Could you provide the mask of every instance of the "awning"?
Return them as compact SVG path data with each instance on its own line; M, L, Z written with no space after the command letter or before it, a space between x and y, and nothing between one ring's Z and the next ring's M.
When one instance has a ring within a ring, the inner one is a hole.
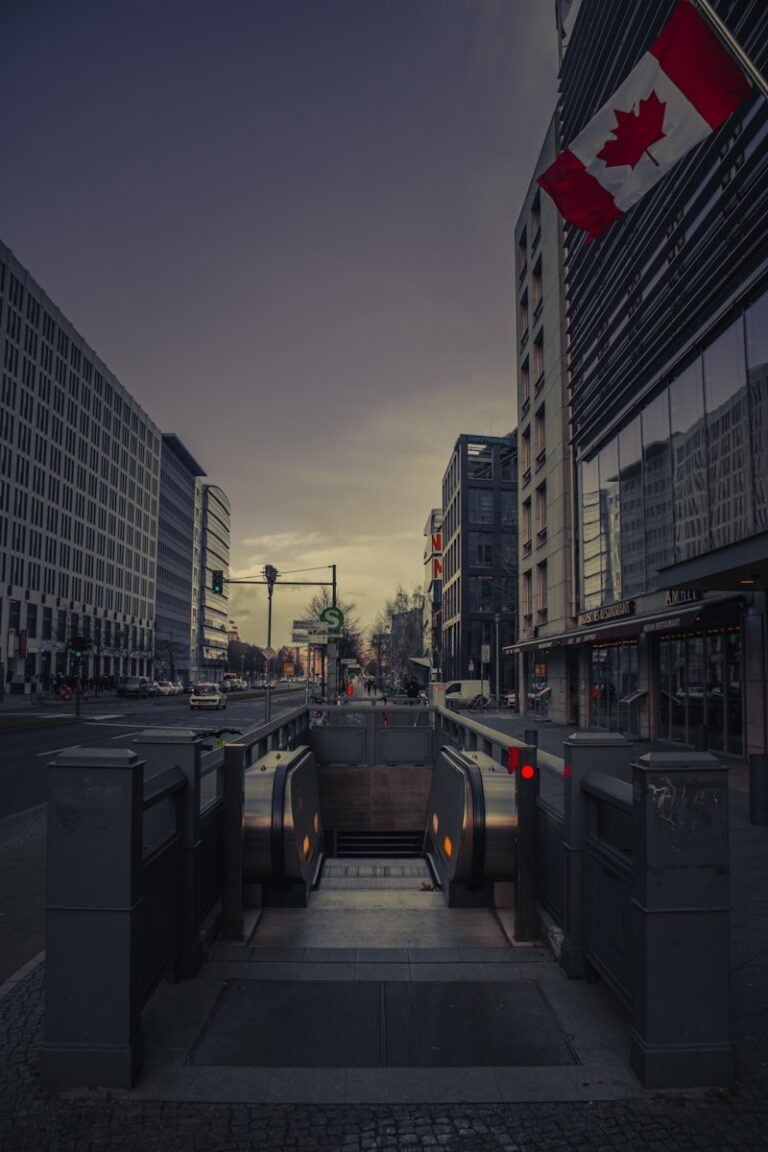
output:
M637 636L641 634L672 630L690 623L713 607L719 607L725 602L735 599L732 593L718 597L696 602L684 607L669 607L662 611L653 614L637 615L584 628L571 630L550 636L527 640L502 648L504 655L522 651L540 651Z

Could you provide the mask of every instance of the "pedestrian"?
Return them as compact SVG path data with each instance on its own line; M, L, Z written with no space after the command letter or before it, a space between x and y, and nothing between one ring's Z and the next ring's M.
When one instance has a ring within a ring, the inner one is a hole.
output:
M406 686L406 695L409 701L414 702L418 700L419 696L419 684L416 677L412 675Z

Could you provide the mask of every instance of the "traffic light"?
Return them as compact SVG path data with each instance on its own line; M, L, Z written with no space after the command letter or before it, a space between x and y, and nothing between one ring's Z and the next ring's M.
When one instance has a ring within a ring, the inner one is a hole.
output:
M83 637L79 636L74 639L73 646L73 652L74 658L78 661L82 659L86 645L86 641Z
M219 594L223 593L224 574L222 570L214 570L212 573L212 592Z
M266 565L263 570L265 579L271 591L278 576L278 571L273 565Z

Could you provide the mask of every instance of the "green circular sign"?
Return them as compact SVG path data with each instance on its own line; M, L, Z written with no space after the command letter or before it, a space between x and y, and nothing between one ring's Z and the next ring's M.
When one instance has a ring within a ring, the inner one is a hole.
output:
M336 607L326 607L320 614L320 618L323 622L328 624L331 630L339 630L343 626L344 620L344 616L341 610Z

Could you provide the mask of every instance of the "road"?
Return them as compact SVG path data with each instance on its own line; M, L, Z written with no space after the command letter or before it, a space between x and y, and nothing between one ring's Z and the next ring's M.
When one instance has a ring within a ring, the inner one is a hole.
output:
M0 820L45 802L47 793L47 763L57 752L77 747L128 746L137 733L149 727L232 727L248 731L264 722L266 703L264 696L241 696L236 693L228 696L226 709L208 712L190 710L187 696L131 700L104 697L83 704L80 721L74 721L74 705L51 704L31 712L31 705L25 703L17 711L34 716L36 721L45 716L67 717L68 722L44 728L0 732ZM304 702L304 687L276 690L272 695L272 719Z

